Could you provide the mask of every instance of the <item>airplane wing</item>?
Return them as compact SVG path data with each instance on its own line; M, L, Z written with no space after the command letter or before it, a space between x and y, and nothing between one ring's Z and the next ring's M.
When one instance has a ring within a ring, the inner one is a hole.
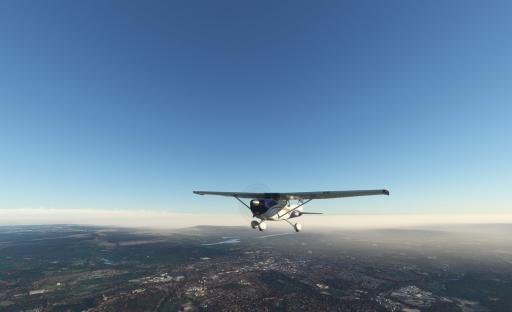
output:
M239 192L223 192L201 191L194 191L193 193L200 195L214 195L253 199L260 198L264 198L280 200L288 200L311 199L323 199L347 197L376 195L390 195L389 191L385 189L378 189L374 190L364 190L342 191L332 191L310 192L275 193L261 193Z

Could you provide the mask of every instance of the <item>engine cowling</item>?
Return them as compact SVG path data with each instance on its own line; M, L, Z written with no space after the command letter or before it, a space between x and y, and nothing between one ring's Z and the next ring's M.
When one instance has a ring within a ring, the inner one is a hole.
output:
M273 204L274 201L269 199L254 199L250 201L250 209L252 212L254 216L260 215L265 213Z

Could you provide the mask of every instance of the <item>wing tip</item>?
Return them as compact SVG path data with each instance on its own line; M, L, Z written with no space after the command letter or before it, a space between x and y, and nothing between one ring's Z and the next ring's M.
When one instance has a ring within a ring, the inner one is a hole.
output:
M204 195L204 193L200 191L193 191L194 194L200 195Z
M382 192L383 194L389 196L390 194L389 190L385 189L383 189Z

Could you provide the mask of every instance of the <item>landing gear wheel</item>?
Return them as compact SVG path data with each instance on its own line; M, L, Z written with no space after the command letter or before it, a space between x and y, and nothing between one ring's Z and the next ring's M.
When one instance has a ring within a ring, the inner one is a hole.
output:
M295 222L294 228L296 232L300 232L302 228L302 225L301 224L297 222L296 224Z
M254 220L252 220L250 226L251 224L252 229L256 229L258 227L259 223L258 221Z
M259 232L260 231L264 231L267 227L266 223L262 222L261 221L258 225Z

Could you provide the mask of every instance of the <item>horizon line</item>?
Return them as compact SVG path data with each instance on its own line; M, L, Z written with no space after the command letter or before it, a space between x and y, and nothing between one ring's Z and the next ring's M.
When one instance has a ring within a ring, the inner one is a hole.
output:
M112 226L139 228L172 229L200 226L248 226L252 218L244 218L236 214L224 214L187 213L155 210L84 209L54 208L0 208L0 225L47 225L54 224ZM349 229L410 227L444 225L471 224L512 224L512 213L424 213L332 214L299 217L301 223L308 228L330 228L335 227ZM283 222L269 221L269 227L289 226Z

